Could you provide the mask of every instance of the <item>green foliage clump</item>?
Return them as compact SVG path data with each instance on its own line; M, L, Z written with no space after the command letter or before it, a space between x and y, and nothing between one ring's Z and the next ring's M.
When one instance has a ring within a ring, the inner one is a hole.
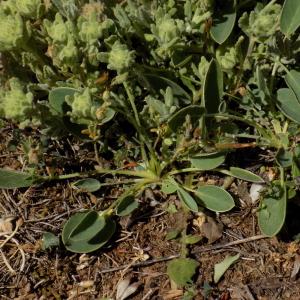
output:
M26 31L24 22L22 18L19 14L16 14L12 15L7 13L4 9L0 7L0 29L1 27L0 36L0 51L9 51L15 49L23 43L25 38L26 40L25 29Z
M230 177L262 184L262 177L227 163L226 156L240 148L259 147L273 151L274 166L281 175L266 185L265 197L260 199L258 218L262 231L269 235L277 235L284 222L287 199L295 196L297 188L293 180L299 176L300 154L295 136L299 135L300 114L299 65L300 55L299 20L300 2L289 0L256 1L186 0L181 1L139 0L115 1L61 0L50 1L9 0L0 2L0 49L4 67L0 95L0 116L22 126L37 126L53 137L72 134L90 142L102 153L110 152L116 167L122 167L122 161L143 161L134 170L115 170L97 169L95 173L131 176L133 185L104 214L108 219L91 214L103 226L103 239L96 243L102 246L113 233L104 227L115 223L108 221L113 213L121 217L137 208L138 202L134 199L146 188L159 185L165 194L176 193L183 209L195 212L202 206L216 212L226 212L234 206L233 199L224 187L209 186L199 181L199 176L211 170ZM64 243L75 243L79 236L88 245L98 231L93 229L88 236L81 236L80 228L73 231L72 221ZM19 186L28 186L28 178L22 174ZM38 177L39 182L47 179Z
M78 92L75 93L73 97L66 97L66 102L71 106L71 110L69 113L71 117L71 120L76 123L85 123L87 119L88 120L95 120L96 118L96 112L98 107L96 105L93 101L91 95L89 88L87 88L82 92L78 93Z
M100 53L99 55L99 59L100 61L108 63L107 66L108 69L118 71L116 72L121 73L127 70L133 65L134 61L134 51L130 51L125 44L121 44L119 40L115 41L111 48L111 50L107 53Z
M11 78L9 81L9 85L10 87L8 91L2 91L0 95L0 103L1 107L0 114L1 115L6 118L11 119L17 122L22 126L29 124L29 122L34 112L33 94L30 92L24 92L24 87L20 81L16 78Z
M265 39L273 36L275 32L279 29L279 19L281 11L281 5L273 3L275 1L271 1L268 5L265 6L261 3L257 3L255 9L248 14L247 12L244 12L239 21L239 25L245 33L249 36L253 36L259 39Z
M38 18L40 14L40 12L43 7L42 1L40 0L16 0L16 7L17 11L23 16L32 19Z

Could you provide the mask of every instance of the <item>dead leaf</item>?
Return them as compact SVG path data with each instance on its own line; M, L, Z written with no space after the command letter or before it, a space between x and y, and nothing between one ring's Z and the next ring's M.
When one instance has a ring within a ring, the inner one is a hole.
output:
M13 221L17 218L13 216L8 216L0 218L0 232L11 233L13 230Z
M206 221L206 215L204 213L200 212L196 214L199 216L197 218L193 220L193 225L199 228L200 230L202 226Z
M257 202L259 200L260 196L261 193L264 188L264 185L255 183L253 183L250 188L250 196L253 204Z
M180 297L183 295L183 290L181 290L175 289L177 290L171 290L164 294L163 296L163 300L179 299L177 298Z
M37 165L39 162L39 158L40 152L39 148L31 148L28 153L28 160L29 164L33 164Z
M219 263L215 264L214 269L214 282L217 283L218 283L221 278L228 269L240 258L240 254L238 254L234 256L226 256L226 258Z
M140 285L140 283L136 282L132 284L130 284L130 280L129 278L125 278L125 279L119 282L117 286L116 300L124 300L130 296L137 291L137 290Z
M210 244L214 242L222 237L223 226L221 223L217 223L214 219L208 216L206 216L206 222L202 224L202 225L200 228L202 234L208 239L208 243Z
M300 255L296 254L295 258L294 265L291 275L291 279L294 280L296 280L297 274L299 273L300 267Z
M94 281L92 280L88 280L84 281L81 281L79 284L80 287L85 288L85 289L90 288L94 286Z
M254 298L248 286L246 285L241 284L240 286L233 286L230 295L232 300L254 300Z

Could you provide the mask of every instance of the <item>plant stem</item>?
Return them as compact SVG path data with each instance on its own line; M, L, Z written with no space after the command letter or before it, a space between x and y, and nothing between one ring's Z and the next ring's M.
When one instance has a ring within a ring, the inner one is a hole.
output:
M272 140L273 142L273 133L271 132L269 132L255 122L248 120L244 119L244 118L232 115L226 114L209 114L205 116L208 117L210 117L230 119L243 122L257 129L257 130L263 137L263 138L271 143Z
M139 117L136 106L135 105L133 94L132 94L130 89L127 83L128 82L124 82L123 84L125 89L128 96L128 98L129 100L134 113L135 119L137 124L141 129L141 125Z
M271 76L270 82L270 86L269 88L271 95L273 90L274 84L274 83L276 72L279 66L278 61L275 61L272 71Z
M123 84L126 92L128 96L129 101L133 111L136 123L136 128L138 132L141 145L141 152L144 162L148 162L148 159L146 153L145 146L143 145L146 145L149 151L153 154L153 151L151 147L147 141L145 139L144 135L142 131L142 128L138 113L135 103L135 100L133 95L127 82L124 82Z
M182 173L197 172L203 172L203 170L196 168L184 168L186 169L175 170L168 173L168 175L174 175Z
M249 43L248 47L247 52L240 67L240 69L237 76L237 82L236 80L235 90L237 90L239 86L242 79L242 78L246 64L246 62L248 58L251 54L253 50L256 40L252 35L249 39Z
M188 213L189 213L187 209L183 206L182 207L184 216L183 217L183 230L181 232L182 239L183 241L181 247L181 257L186 258L188 255L188 251L187 244L185 242L187 235L187 229L188 223L187 225Z
M142 181L138 183L126 191L115 201L110 205L106 211L110 211L114 209L124 198L125 197L129 195L135 195L139 192L142 192L146 187L149 183L147 180L142 180Z
M40 179L43 181L60 180L73 179L71 178L81 177L94 176L98 174L101 174L124 175L142 178L150 183L150 182L154 183L160 181L160 178L156 176L156 175L149 171L145 171L125 170L114 170L97 168L96 170L87 172L76 172L74 173L55 176L45 176Z
M96 160L99 165L101 165L101 161L100 160L97 146L97 142L95 140L93 144L94 148L94 151Z
M280 167L280 181L281 187L284 187L285 182L284 169L283 167Z

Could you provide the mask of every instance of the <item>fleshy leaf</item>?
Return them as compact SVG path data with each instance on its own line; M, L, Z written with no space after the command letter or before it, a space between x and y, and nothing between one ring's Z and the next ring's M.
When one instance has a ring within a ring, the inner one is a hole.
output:
M42 249L45 250L50 248L53 247L59 246L59 238L57 236L50 232L44 232L42 240Z
M184 189L180 188L177 191L179 197L181 201L186 207L192 211L197 212L198 212L198 206L196 202L192 196L187 192Z
M240 254L238 254L234 256L227 256L223 261L219 263L214 266L214 282L217 283L218 283L221 278L231 265L235 263L240 257Z
M291 167L293 162L293 156L291 152L286 150L282 148L280 149L279 149L276 155L276 161L281 167L286 168Z
M229 171L227 170L222 170L221 172L227 175L240 179L251 182L258 183L263 183L264 181L261 177L247 170L235 167L231 167Z
M285 79L286 83L288 86L295 94L299 103L300 103L300 72L294 71L296 70L292 70L286 73Z
M180 110L173 115L171 117L168 122L168 124L171 130L175 132L184 124L186 116L190 115L191 120L192 124L194 124L200 120L204 113L204 108L200 106L196 105L191 105Z
M282 187L278 184L274 186L280 191L279 195L267 195L262 201L260 210L258 212L258 223L262 233L268 236L273 236L277 234L281 229L283 225L285 220L286 212L287 197L286 186Z
M205 207L210 210L217 212L223 212L231 210L235 205L235 203L232 197L227 191L220 187L209 185L205 185L207 186L201 186L195 191L195 195L201 200L201 205Z
M281 110L284 115L293 121L299 124L300 124L300 104L294 92L290 89L286 88L282 88L277 91L278 108Z
M124 216L128 215L138 208L139 204L135 199L133 195L125 195L120 201L116 209L116 214L119 216Z
M167 269L167 273L171 280L181 287L192 283L192 278L195 274L196 272L196 268L197 268L199 264L196 260L188 258L177 258L179 259L175 259L168 263Z
M81 212L74 215L65 223L62 233L62 240L66 248L70 251L77 253L88 253L96 250L103 246L111 237L115 231L116 223L108 217L100 214L94 211L88 211L86 212Z
M84 178L86 179L81 179L73 183L73 187L74 185L76 188L84 190L90 192L94 192L100 189L101 188L101 184L97 179L91 178Z
M175 239L179 236L180 236L181 231L179 229L176 229L168 231L168 233L166 235L166 239L167 241Z
M155 74L143 73L142 76L147 82L149 86L150 89L154 89L157 92L162 89L162 90L166 90L167 87L171 87L172 89L173 94L175 97L179 97L183 100L190 102L191 98L187 92L175 82L172 80L166 77Z
M203 237L199 235L186 235L185 237L181 239L181 242L185 244L195 244L202 240Z
M57 114L62 116L65 112L64 106L66 105L65 98L67 96L72 96L79 90L73 89L75 88L63 87L53 88L49 93L49 106L51 110L52 113L56 115Z
M171 194L177 191L178 187L178 185L177 184L172 182L172 180L165 180L162 182L161 191L166 194Z
M211 35L214 40L219 44L222 44L227 40L231 33L233 29L236 19L236 7L235 2L234 0L231 0L227 1L222 1L220 2L220 6L217 10L217 11L213 16L213 24L210 30Z
M262 91L266 96L270 96L270 92L265 79L262 72L260 67L258 65L256 69L257 85L260 91Z
M31 174L15 171L14 170L0 169L0 188L7 189L12 189L17 188L28 187L34 184L35 181Z
M217 113L219 110L219 106L221 102L221 99L223 95L223 76L221 68L218 62L214 59L212 59L209 65L206 75L205 74L203 97L203 101L202 105L205 106L207 113L210 114Z
M226 155L226 154L219 152L215 153L211 153L203 155L201 155L193 157L190 159L191 163L192 166L201 170L210 170L214 169L219 166L225 161Z
M299 0L285 0L280 20L280 27L282 32L288 37L294 33L300 25L300 4Z

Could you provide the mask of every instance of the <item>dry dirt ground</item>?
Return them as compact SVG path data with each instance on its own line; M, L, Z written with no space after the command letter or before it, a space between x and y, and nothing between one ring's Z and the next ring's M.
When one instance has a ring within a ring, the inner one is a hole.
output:
M178 206L178 199L172 195L167 199L158 191L149 192L140 198L142 208L131 217L121 219L116 233L109 244L95 253L84 255L70 253L62 247L42 251L41 240L43 232L49 231L59 235L64 222L72 213L82 209L92 208L100 210L108 206L121 192L118 188L107 188L91 194L74 190L68 181L60 181L18 190L1 190L0 195L0 299L100 299L104 297L116 299L117 288L128 279L136 291L127 299L182 299L184 291L175 287L170 281L166 273L167 262L180 254L180 243L175 240L167 240L166 235L171 229L181 228L183 215L179 212L171 213L168 208L170 204ZM195 299L230 299L247 300L300 299L300 280L298 274L300 266L299 243L292 237L299 233L299 207L296 202L289 205L288 222L280 235L273 238L265 238L260 235L256 220L256 205L252 205L247 201L249 186L234 181L229 189L237 201L237 208L231 212L217 216L211 215L210 228L217 226L221 234L218 239L208 233L204 234L197 223L204 215L190 216L188 231L203 236L201 241L189 247L190 256L197 260L200 264L194 279ZM49 168L49 161L61 172L78 169L79 165L88 168L95 164L93 160L94 154L83 146L66 142L62 145L53 141L42 159L46 162L42 169ZM0 130L0 167L9 167L19 171L26 163L26 159L20 146L16 145L12 126L6 126ZM213 284L213 275L214 265L226 257L240 253L240 259L227 271L218 284ZM33 132L22 132L22 136L35 138ZM208 286L211 291L204 297Z

